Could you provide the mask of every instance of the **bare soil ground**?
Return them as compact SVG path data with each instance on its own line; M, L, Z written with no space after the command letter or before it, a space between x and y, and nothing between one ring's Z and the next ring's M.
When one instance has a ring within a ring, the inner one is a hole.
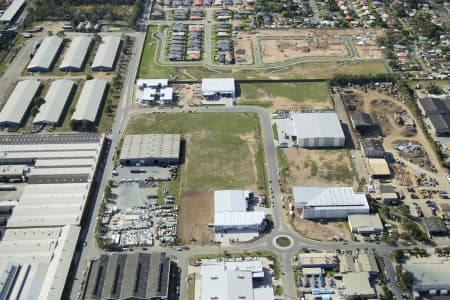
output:
M43 26L43 31L46 32L51 31L54 33L56 33L63 30L62 27L63 26L65 22L60 22L46 21L44 22L39 23L36 25L39 25Z
M110 83L112 82L113 74L110 72L105 73L103 72L94 72L91 74L94 78L101 79L108 81Z
M356 189L358 184L355 172L347 150L343 149L323 150L314 150L299 148L286 148L282 150L289 167L287 181L287 186L352 186Z
M300 104L287 98L283 97L276 97L272 98L266 96L257 100L262 102L269 101L273 102L272 106L268 108L268 112L275 112L279 110L303 109L331 109L332 107L331 103L326 101L321 102L313 101L304 101Z
M324 241L335 236L339 236L343 239L347 240L351 240L351 235L349 231L346 226L346 222L342 221L338 222L338 221L329 222L325 224L322 224L319 222L308 220L302 218L299 212L296 212L296 216L294 217L293 224L297 231L298 231L304 236L312 239Z
M399 108L406 110L409 116L414 116L408 106L400 101L396 98L370 89L365 94L363 91L356 89L350 89L356 93L357 97L363 101L362 111L370 113L374 121L378 123L381 127L385 136L383 140L383 145L386 151L396 153L394 146L394 141L401 140L408 140L422 145L424 150L429 156L432 165L439 169L440 164L431 146L425 136L420 126L416 127L417 131L416 135L412 137L405 137L405 129L396 122L393 117L393 110ZM416 170L409 170L411 174L415 174Z
M262 55L262 61L265 63L274 63L304 57L344 57L349 55L346 47L342 40L338 39L320 39L312 38L308 40L262 40L260 43Z
M214 208L213 195L212 191L193 191L182 194L178 222L178 230L177 235L180 242L182 244L204 245L209 244L214 241L214 236L213 229L208 227L208 223L213 223L213 210Z
M236 39L234 41L234 51L236 64L240 65L251 64L253 63L253 56L252 41L248 40Z
M202 85L198 84L174 84L173 86L175 94L176 92L179 96L177 105L181 107L187 107L193 105L201 105L202 98L198 96L196 96L196 91L200 91Z
M377 44L375 39L369 39L363 42L365 43L362 45L357 44L356 42L354 43L355 47L358 52L360 57L363 58L382 58L383 56L382 52Z
M367 34L379 36L385 35L382 29L376 28L362 29L364 28L353 28L351 29L290 29L286 30L274 29L265 29L261 31L256 30L251 32L239 32L238 36L249 37L253 38L257 36L263 37L264 36L323 36L346 35L362 35Z

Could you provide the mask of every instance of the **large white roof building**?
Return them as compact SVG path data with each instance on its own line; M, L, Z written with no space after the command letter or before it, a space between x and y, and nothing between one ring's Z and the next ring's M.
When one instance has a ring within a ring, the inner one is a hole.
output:
M121 40L120 36L106 36L103 37L100 45L95 56L91 67L93 71L110 71L114 70L115 63L117 59L119 47L120 47Z
M450 262L446 259L437 257L433 258L428 257L426 258L414 258L407 261L404 265L404 270L414 273L415 280L412 287L413 291L422 292L432 294L443 294L447 295L450 291Z
M21 125L33 99L39 90L40 86L40 81L36 80L23 80L18 83L8 99L1 112L0 113L0 126L17 126Z
M270 300L274 299L274 296L272 287L265 287L255 288L253 284L253 279L264 277L264 273L261 261L255 261L229 262L214 264L202 265L201 270L201 300L219 299L236 300L242 299L253 300Z
M0 18L0 22L11 22L16 17L18 13L25 4L26 2L26 0L14 0L6 10Z
M74 253L80 230L79 226L64 226L66 227L50 228L7 229L0 244L0 296L5 295L10 295L1 299L28 299L32 300L49 299L61 299L63 291Z
M302 209L302 216L306 219L337 219L346 218L351 214L368 214L370 209L365 194L361 192L354 192L352 187L293 187L293 193L296 206L298 209Z
M262 231L265 221L265 213L262 211L247 211L250 191L242 190L218 190L214 192L214 209L215 213L214 218L214 223L216 232L235 229L238 230L242 229L253 230L256 232Z
M209 100L220 100L221 97L234 98L235 96L235 82L234 78L204 78L202 81L201 92L203 97L207 98Z
M98 111L104 98L107 85L107 81L100 79L93 79L85 82L82 90L77 104L75 108L75 111L72 116L72 120L87 120L94 123L97 121Z
M60 124L62 114L73 91L74 86L74 82L69 80L64 79L60 79L53 82L50 87L45 97L45 102L40 106L39 111L36 115L33 121L33 124L51 125L54 126Z
M63 38L56 36L50 36L45 38L44 38L35 54L31 60L27 68L31 72L47 72L51 71L51 69L62 46L63 42Z
M88 52L92 44L92 38L88 36L78 36L73 38L71 44L69 48L65 54L64 58L60 65L59 69L64 72L77 72L82 71L84 64L85 64Z
M291 144L295 146L307 148L332 147L342 147L345 143L345 137L338 115L334 112L330 112L313 112L303 113L295 112L291 113L289 118L276 120L278 135L280 138L280 143Z

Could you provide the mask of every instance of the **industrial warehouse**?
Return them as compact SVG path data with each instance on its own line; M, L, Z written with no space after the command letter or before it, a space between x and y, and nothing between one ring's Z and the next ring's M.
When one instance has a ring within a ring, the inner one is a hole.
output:
M163 253L136 253L134 254L114 254L110 255L104 254L98 259L91 262L90 267L89 275L84 293L83 299L87 300L114 299L174 299L175 292L177 283L173 276L177 274L177 266Z
M74 86L74 82L69 80L61 79L62 80L57 80L52 83L45 97L45 102L39 107L39 111L36 115L33 121L33 125L45 125L56 126L61 123L61 118L65 109L70 102L71 97L73 96Z
M20 299L24 298L41 299L60 299L62 294L76 246L81 225L90 196L91 186L103 149L105 135L94 133L78 134L6 135L0 136L0 165L4 171L1 180L13 185L14 189L10 192L1 194L0 202L18 198L18 202L12 201L10 216L6 216L5 228L0 237L0 275L2 279L5 274L11 274L5 278L6 288L1 291Z
M50 72L57 58L57 57L61 50L64 40L63 38L56 36L50 36L45 38L44 38L36 52L30 62L27 68L28 72Z
M118 55L121 42L121 38L117 36L107 36L103 37L100 45L94 58L91 68L94 71L112 71L114 70Z
M41 83L37 80L26 80L18 82L18 83L8 99L1 112L0 113L0 126L5 127L18 127L23 123L33 99L39 91Z
M78 72L82 71L86 62L87 55L92 45L93 38L86 36L79 36L74 38L73 38L69 48L65 54L64 58L59 67L60 70L64 72Z
M420 99L417 103L424 117L426 117L428 121L431 126L433 133L437 136L448 136L450 133L450 112L449 105L448 101L435 98L426 98L424 99Z
M14 0L6 10L0 18L0 23L12 23L16 18L23 8L25 6L26 0Z
M220 100L223 98L228 98L233 100L236 96L236 91L234 78L205 78L202 80L201 93L205 100L216 101Z
M72 116L72 120L83 121L81 120L86 120L92 123L96 123L98 115L98 112L105 97L105 93L107 85L107 81L100 79L93 79L91 80L87 80L84 85L75 108L75 110Z
M197 290L199 294L195 299L237 299L260 300L271 300L275 299L273 289L271 284L264 285L264 282L271 281L266 274L270 274L263 265L262 261L258 259L251 259L253 260L215 262L202 265L199 274L201 278L201 288Z
M61 227L7 229L0 243L0 295L8 295L10 296L2 299L61 299L72 259L74 255L77 242L80 230L79 226L70 225Z
M302 217L305 219L345 219L351 214L368 214L370 209L365 194L361 192L354 192L352 187L293 187L293 192L296 208L302 210Z
M426 296L434 296L438 295L443 296L447 296L450 290L450 283L449 279L450 275L450 263L448 258L436 257L432 259L428 258L415 258L408 260L404 266L405 270L413 273L415 279L412 285L412 290L416 299L422 299Z
M266 220L264 211L249 211L249 204L253 199L253 194L248 191L242 190L218 190L214 192L214 222L216 241L222 240L224 238L237 239L241 241L250 240L258 236L265 228L266 224Z
M144 135L127 135L125 136L120 156L120 162L122 165L135 166L178 164L180 157L180 134L146 134Z
M299 112L296 111L288 113L287 119L275 119L279 140L279 147L289 147L293 146L307 148L320 148L343 147L345 143L345 137L338 115L334 112L327 111L319 112Z

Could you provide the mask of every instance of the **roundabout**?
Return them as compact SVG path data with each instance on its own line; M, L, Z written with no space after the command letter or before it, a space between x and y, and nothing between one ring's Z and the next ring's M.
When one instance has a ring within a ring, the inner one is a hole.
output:
M290 249L294 244L294 241L292 237L285 235L279 235L274 237L273 241L272 241L274 246L279 249L284 250Z

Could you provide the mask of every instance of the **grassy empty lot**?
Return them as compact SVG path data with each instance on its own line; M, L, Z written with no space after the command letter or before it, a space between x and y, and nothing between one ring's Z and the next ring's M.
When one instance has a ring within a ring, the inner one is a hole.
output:
M126 133L131 134L154 133L179 133L186 142L186 149L185 162L181 171L181 188L182 194L189 191L237 188L250 188L254 190L264 186L263 165L263 153L259 137L259 120L257 116L252 114L232 113L208 113L162 114L156 113L136 116L130 120Z
M319 81L317 82L311 82L289 83L277 82L269 83L265 82L259 83L241 83L240 85L242 97L249 100L256 100L264 96L268 96L269 98L282 97L299 103L307 101L322 102L329 102L330 98L326 81Z

